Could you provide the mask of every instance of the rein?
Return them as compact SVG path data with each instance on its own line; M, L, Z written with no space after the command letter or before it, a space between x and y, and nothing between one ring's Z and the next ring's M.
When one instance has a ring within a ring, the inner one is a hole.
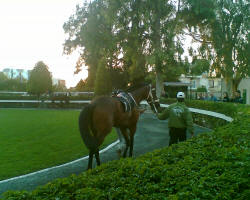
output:
M150 83L149 85L149 89L150 87L149 91L148 96L146 100L147 100L148 104L151 104L151 108L153 108L153 111L156 113L158 113L157 108L156 110L155 103L156 101L159 102L158 98L157 100L154 100L153 96L152 91L156 89L154 87L153 89ZM151 98L151 100L148 99Z
M136 107L138 107L137 103L131 93L128 93L134 102Z

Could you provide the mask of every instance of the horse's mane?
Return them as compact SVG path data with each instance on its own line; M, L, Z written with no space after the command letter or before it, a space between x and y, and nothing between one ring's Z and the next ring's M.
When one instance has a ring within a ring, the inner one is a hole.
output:
M139 83L131 86L126 89L125 88L125 92L131 92L140 88L142 88L148 85L149 84L142 82L144 83Z

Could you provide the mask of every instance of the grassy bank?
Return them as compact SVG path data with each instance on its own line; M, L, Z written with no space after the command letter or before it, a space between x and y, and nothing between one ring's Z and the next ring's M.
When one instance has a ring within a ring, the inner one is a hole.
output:
M49 167L65 163L76 159L88 154L88 152L80 136L78 128L78 118L80 111L72 110L33 110L11 109L0 109L0 157L1 161L0 168L0 180L32 172ZM106 138L102 147L106 146L116 139L116 134L111 134Z

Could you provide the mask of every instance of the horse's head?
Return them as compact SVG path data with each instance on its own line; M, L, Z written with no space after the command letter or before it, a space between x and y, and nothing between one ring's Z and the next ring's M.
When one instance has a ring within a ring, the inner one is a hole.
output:
M150 106L153 112L156 113L160 112L161 109L160 106L159 100L157 96L156 95L156 89L157 88L153 87L152 86L150 83L149 88L148 95L146 100Z
M156 95L156 91L154 87L153 88L151 84L140 84L142 85L137 85L137 87L134 86L129 88L127 91L127 92L131 92L131 94L133 98L136 105L138 105L142 100L146 100L150 106L152 110L152 111L156 113L160 111L160 107L159 100Z

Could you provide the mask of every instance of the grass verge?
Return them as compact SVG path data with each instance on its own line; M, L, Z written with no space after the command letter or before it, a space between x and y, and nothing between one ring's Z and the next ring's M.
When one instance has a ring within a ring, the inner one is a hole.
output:
M33 172L39 170L68 162L79 158L89 154L81 138L78 128L78 118L80 111L74 110L33 110L11 109L1 109L0 114L0 120L1 124L0 129L0 181L8 178ZM117 137L115 133L112 133L107 136L101 148L115 141Z

